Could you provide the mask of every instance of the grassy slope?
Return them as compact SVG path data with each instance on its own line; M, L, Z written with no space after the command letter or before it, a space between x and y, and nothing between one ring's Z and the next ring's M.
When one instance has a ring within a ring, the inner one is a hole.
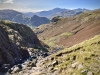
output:
M51 47L58 46L64 47L68 46L66 47L72 46L76 44L84 41L94 37L96 35L100 34L100 10L95 10L97 11L86 12L74 17L64 18L63 18L55 24L51 24L53 23L47 25L43 25L34 30L36 33L39 32L41 32L37 34L38 38L44 42Z
M77 44L69 48L67 48L57 53L56 52L53 56L52 54L51 58L53 60L49 60L45 61L46 65L45 63L46 66L50 65L51 62L51 65L54 61L58 61L58 65L53 66L52 64L53 69L52 72L57 71L60 73L57 75L75 75L73 74L78 75L87 75L87 72L91 71L94 75L100 75L100 35L97 36L96 36L93 38L89 40L87 40L79 44ZM72 64L74 64L77 63L73 69ZM79 65L83 66L80 68L79 67L78 69ZM47 67L47 70L49 67L51 66Z

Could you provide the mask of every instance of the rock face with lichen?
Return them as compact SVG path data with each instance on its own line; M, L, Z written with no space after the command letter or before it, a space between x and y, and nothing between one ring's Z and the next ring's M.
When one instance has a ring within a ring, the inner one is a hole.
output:
M1 70L2 65L6 64L10 64L8 65L12 66L18 63L23 62L21 61L29 57L30 56L28 50L28 48L39 47L41 47L41 45L37 37L32 30L28 27L24 25L20 24L12 23L8 21L0 21L0 70Z

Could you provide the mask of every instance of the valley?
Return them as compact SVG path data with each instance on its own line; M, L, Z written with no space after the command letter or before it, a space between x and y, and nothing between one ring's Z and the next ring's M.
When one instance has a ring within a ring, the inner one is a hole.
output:
M95 10L86 12L83 12L77 15L65 17L56 16L53 18L52 19L50 23L43 23L44 21L41 20L44 18L41 18L36 15L34 15L34 16L30 18L35 21L42 21L42 23L39 22L40 23L39 26L32 30L30 27L21 23L12 22L7 19L8 20L0 20L0 75L100 75L100 9Z

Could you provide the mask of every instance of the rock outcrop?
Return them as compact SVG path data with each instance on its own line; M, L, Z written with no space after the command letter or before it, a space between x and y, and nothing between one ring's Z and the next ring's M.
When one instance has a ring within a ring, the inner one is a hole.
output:
M12 23L8 21L0 21L0 71L2 71L4 69L9 68L14 65L20 63L24 60L30 56L28 50L28 48L33 48L37 47L38 48L42 47L40 42L37 37L32 30L28 27L24 25L20 24ZM7 67L8 66L10 67Z

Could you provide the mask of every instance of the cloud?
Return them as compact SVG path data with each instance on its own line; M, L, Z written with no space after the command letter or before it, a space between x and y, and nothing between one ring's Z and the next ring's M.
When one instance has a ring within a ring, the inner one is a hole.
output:
M42 10L35 10L25 7L21 8L12 9L20 12L35 12L44 11Z
M13 4L13 0L6 0L2 3L9 3Z

